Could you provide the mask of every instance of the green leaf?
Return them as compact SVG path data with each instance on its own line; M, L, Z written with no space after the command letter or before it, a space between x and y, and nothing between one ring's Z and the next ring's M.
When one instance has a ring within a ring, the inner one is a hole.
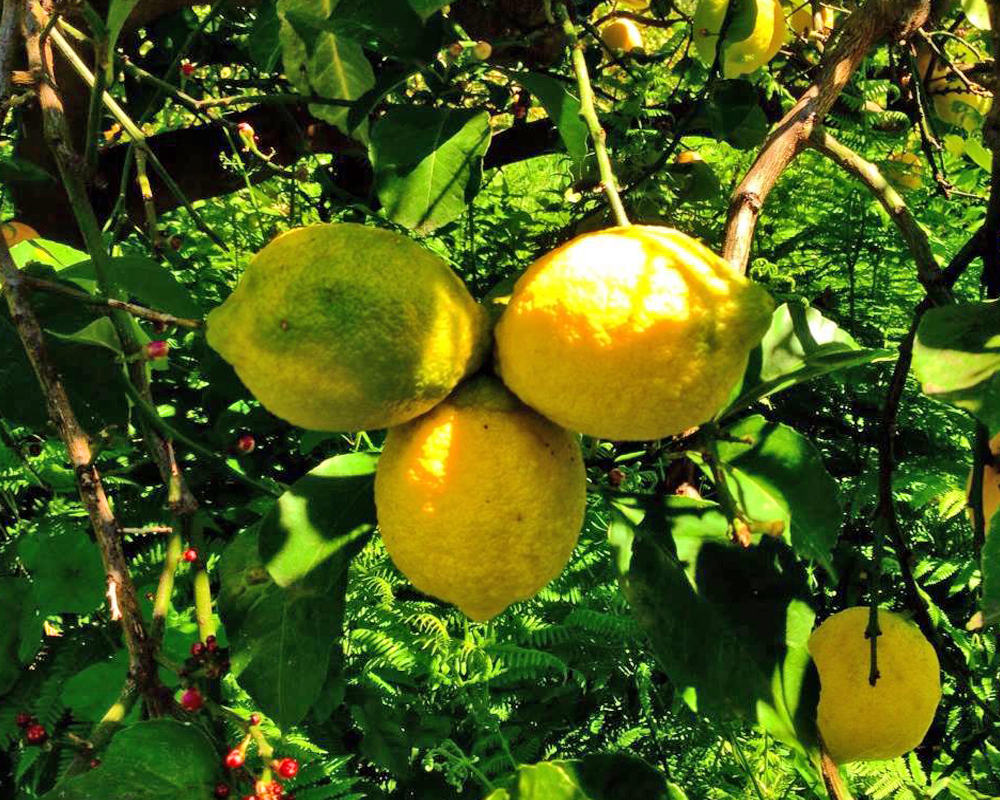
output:
M556 127L568 153L576 163L581 163L588 151L588 131L586 125L580 115L580 101L570 93L562 82L545 75L529 72L511 71L510 76L537 98Z
M439 26L425 26L424 20L407 0L381 0L376 4L366 0L338 0L328 18L320 24L321 29L333 34L339 38L350 40L366 49L401 59L415 59L427 61L433 58L442 46Z
M991 26L986 0L961 0L962 10L970 22L975 26L981 30L990 30Z
M756 147L763 142L768 130L767 119L759 104L756 88L747 80L725 80L718 83L712 93L707 109L708 122L714 134L737 149L748 149Z
M30 262L39 262L50 265L57 270L61 270L88 258L86 253L64 244L46 239L33 239L20 242L10 249L15 263L20 269Z
M3 602L5 624L0 625L0 696L8 692L22 674L23 669L19 655L22 635L22 627L11 622L22 616L34 606L28 581L22 578L2 577L0 581L0 596Z
M986 626L1000 623L1000 514L993 517L987 537L981 552L982 588L981 606L982 616L982 625Z
M486 112L469 109L414 107L397 107L389 110L374 127L370 146L377 194L391 220L421 233L428 233L460 215L478 190L482 174L482 161L491 139L489 117Z
M275 504L262 522L259 538L259 553L272 579L281 587L286 587L305 577L333 555L357 550L359 541L365 540L375 527L374 480L377 455L357 453L337 456L326 460L289 488Z
M78 672L65 682L62 691L61 700L72 712L75 720L99 721L115 700L128 675L128 654L123 649L112 658L93 664Z
M106 24L107 36L107 44L108 78L109 84L114 78L114 60L117 41L123 27L139 0L110 0Z
M62 377L77 417L84 428L95 431L110 425L124 426L128 418L128 402L118 385L121 367L107 350L86 345L50 340L48 349L51 360ZM48 423L47 407L37 380L17 333L6 317L0 315L0 387L0 414L11 422L42 430Z
M680 202L701 202L715 199L719 197L722 189L719 179L710 165L703 161L697 161L681 164L675 162L666 166L664 170L664 177Z
M35 598L43 615L65 613L86 614L100 606L103 600L106 582L105 572L97 546L88 537L84 518L79 528L57 526L50 529L43 525L39 531L20 540L17 552L31 575Z
M502 788L495 790L486 800L617 800L628 797L642 798L642 800L670 800L671 796L664 775L643 760L633 756L618 753L586 755L582 760L560 760L521 766Z
M123 256L110 259L108 265L108 278L117 287L129 296L154 309L182 317L201 318L201 310L188 291L167 267L151 259L138 256ZM92 294L99 294L93 261L84 260L62 271L59 276L62 280L70 279Z
M280 587L272 580L259 557L257 530L248 530L228 545L219 564L220 583L219 611L229 637L232 671L241 685L268 716L284 729L300 722L320 696L326 679L333 645L341 636L347 573L345 559L328 559L321 568L312 570L306 578L287 588Z
M83 328L70 334L64 334L51 331L55 337L68 341L106 348L116 354L121 354L122 350L118 335L111 320L107 318L103 318L94 321Z
M717 718L757 721L773 734L802 751L815 746L815 705L818 699L818 679L811 668L805 643L814 616L809 604L810 593L803 568L785 544L766 536L756 545L743 549L725 541L693 536L678 537L655 516L637 519L613 507L609 540L615 552L621 587L637 619L650 637L654 654L677 688L698 712Z
M222 777L215 747L198 726L167 719L158 719L136 723L116 734L102 757L100 766L78 776L65 780L54 789L42 796L45 800L89 800L114 797L118 800L189 800L193 797L210 797L216 782Z
M726 438L747 439L747 443L719 440L718 449L731 493L752 521L765 523L781 520L794 550L799 556L816 561L832 573L831 551L839 535L843 517L838 497L838 484L827 472L819 452L813 444L795 430L783 424L771 422L758 415L743 420L725 431Z
M818 310L801 303L784 303L774 311L770 327L757 348L752 352L743 380L723 417L780 391L835 371L894 357L891 350L862 348L848 333L826 318Z
M55 183L56 179L48 172L32 162L23 159L6 157L0 157L0 183L6 184L27 183Z
M926 395L964 409L975 415L992 431L1000 430L1000 307L996 301L943 306L926 311L920 323L913 349L913 370Z
M451 0L409 0L409 4L422 19L426 20L432 16L451 2Z
M274 71L281 58L280 23L277 13L275 0L266 0L258 6L256 17L248 38L247 45L250 56L254 63L261 69L268 72Z

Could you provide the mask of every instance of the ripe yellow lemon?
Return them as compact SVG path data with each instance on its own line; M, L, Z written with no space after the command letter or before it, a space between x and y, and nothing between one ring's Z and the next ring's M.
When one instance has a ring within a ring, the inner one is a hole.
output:
M812 10L811 3L805 2L797 7L788 18L788 27L798 36L807 37L812 33L817 31ZM834 10L827 6L823 6L821 12L822 30L832 30L835 21Z
M922 187L922 161L916 154L907 152L889 154L885 169L886 177L899 187L909 190L916 190Z
M984 89L973 91L955 76L940 79L932 77L929 88L935 113L942 121L969 131L976 129L991 108L993 99L991 94Z
M575 546L583 522L586 488L584 467L577 437L530 410L491 376L479 376L460 386L453 395L424 416L389 431L376 473L375 494L379 527L391 559L417 589L456 605L473 620L488 620L514 602L530 598L561 572Z
M774 22L775 6L772 0L755 0L755 17L750 34L742 40L734 41L729 36L723 44L722 65L724 78L731 78L754 71L765 63L774 35ZM710 65L714 62L719 41L719 32L724 21L729 0L699 0L693 19L693 38L699 55L703 62Z
M708 420L718 411L745 370L748 355L769 327L773 302L766 292L734 271L729 264L691 237L667 227L638 226L610 228L580 236L535 261L518 281L495 330L497 368L506 385L527 404L564 427L594 436L616 440L646 440L677 434Z
M489 344L486 312L476 303L457 276L441 258L401 234L355 224L333 224L299 228L276 237L252 259L233 294L208 316L207 340L232 365L243 382L265 408L294 425L321 431L347 431L380 428L402 423L426 411L445 398L460 380L478 367Z
M788 28L785 21L784 12L780 0L773 0L773 29L771 41L765 54L764 63L770 62L777 54L787 39Z
M991 520L1000 508L1000 464L986 464L983 469L982 505L985 522L985 531L989 533ZM990 440L989 447L992 454L995 458L1000 455L1000 434ZM971 469L967 480L966 493L970 497L972 486L972 472ZM969 523L973 523L972 509L968 508Z
M623 18L612 21L601 28L601 39L611 51L628 53L633 50L643 48L643 38L639 28L631 19Z
M941 696L939 661L934 649L915 625L894 612L880 610L878 616L881 634L877 641L877 662L879 677L874 687L869 684L870 658L870 640L865 636L870 610L861 606L849 608L828 618L812 633L808 647L819 674L821 689L818 710L818 727L827 751L836 763L895 758L915 748L922 740L931 724Z

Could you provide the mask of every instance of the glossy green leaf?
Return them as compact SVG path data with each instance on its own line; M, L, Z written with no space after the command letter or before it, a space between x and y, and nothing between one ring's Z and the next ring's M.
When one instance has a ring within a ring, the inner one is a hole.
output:
M758 347L753 350L742 382L723 417L775 393L831 372L894 357L893 350L862 348L848 333L826 318L816 309L801 303L794 302L780 305L773 313L771 325Z
M154 260L137 256L122 256L110 259L107 266L109 279L125 294L152 308L182 317L200 318L201 310L187 289L180 283L169 269ZM60 278L71 280L90 293L100 294L92 261L86 259L60 272Z
M284 728L300 722L320 696L326 679L332 648L341 635L346 585L346 560L329 558L321 568L312 570L303 580L286 588L280 587L272 580L258 555L258 531L249 529L228 545L219 564L219 612L229 636L232 671L237 680L266 714Z
M159 719L135 723L116 734L101 759L101 765L81 775L66 780L43 796L44 800L92 800L96 798L115 798L119 800L189 800L194 797L210 797L216 782L222 778L216 748L198 726L169 719Z
M716 85L707 108L707 119L712 130L717 137L738 149L750 149L762 143L768 131L768 122L758 102L757 89L747 80L725 80Z
M375 187L387 215L395 222L421 233L426 233L451 221L461 214L478 190L482 175L482 159L490 143L491 133L488 113L478 110L419 107L397 107L389 110L372 129L371 156L375 172Z
M541 104L557 129L568 154L579 164L588 152L588 131L586 125L580 115L580 102L566 87L564 83L546 75L538 73L517 71L511 73L511 77L531 93Z
M422 19L427 19L440 10L449 4L452 0L409 0L410 5Z
M652 644L654 653L678 690L699 713L722 719L754 720L794 747L805 750L815 744L814 718L819 684L809 662L805 643L814 618L804 571L785 544L766 536L748 549L716 539L693 536L674 537L671 527L653 515L639 519L613 508L609 535L623 592Z
M751 520L761 523L772 523L780 520L793 548L801 557L813 560L832 571L830 555L839 534L844 515L839 503L837 483L826 470L821 455L814 445L795 430L783 424L770 422L761 416L752 416L725 430L725 439L738 439L746 441L719 440L718 450L734 498Z
M248 50L253 61L259 68L268 72L274 71L281 59L280 22L277 13L275 0L265 0L259 7L247 43Z
M35 597L39 607L44 615L64 613L87 614L102 604L106 587L105 572L97 546L89 537L86 518L81 518L79 527L51 528L43 527L32 535L21 538L18 548L19 556L31 575Z
M127 19L140 0L111 0L109 5L106 23L107 43L108 78L109 84L114 78L114 68L115 52L118 38Z
M965 15L971 23L981 30L990 30L991 27L988 6L986 0L961 0L962 9Z
M1000 303L991 301L950 305L931 309L924 314L918 329L913 350L913 371L926 395L964 409L974 414L992 431L1000 430L1000 323Z
M440 33L435 25L425 25L424 18L416 11L408 0L382 0L377 4L364 0L339 0L334 5L330 14L319 26L321 30L328 32L341 39L349 40L369 50L400 59L431 60L441 47Z
M272 579L281 587L286 587L305 577L335 554L356 551L359 541L366 539L375 528L374 480L377 456L369 454L345 454L326 460L290 487L275 504L261 524L259 542L260 555Z

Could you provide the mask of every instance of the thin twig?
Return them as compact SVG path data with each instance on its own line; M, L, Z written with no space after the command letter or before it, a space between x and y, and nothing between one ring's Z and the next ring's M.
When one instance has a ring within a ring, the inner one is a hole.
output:
M22 279L31 289L63 295L88 305L99 306L122 311L132 316L169 327L179 327L191 329L200 329L204 323L200 320L183 318L113 298L91 295L83 291L62 284L31 276L24 275Z

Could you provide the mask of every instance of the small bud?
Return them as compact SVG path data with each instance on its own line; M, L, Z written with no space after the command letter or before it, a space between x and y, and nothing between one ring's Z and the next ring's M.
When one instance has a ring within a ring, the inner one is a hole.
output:
M237 440L236 445L236 449L239 454L244 455L252 453L256 446L254 437L250 434L242 434Z
M190 652L193 657L198 658L204 654L205 650L205 646L201 641L195 642L191 645Z
M168 357L170 349L169 344L165 341L159 340L148 342L145 346L145 355L147 360L156 360Z
M100 759L96 758L92 758L90 762L90 768L93 769L99 767L101 763Z
M189 687L183 694L181 700L181 704L184 709L190 712L196 712L203 706L204 700L197 688L193 687Z
M299 770L299 764L295 758L283 758L279 764L277 771L282 778L289 779L294 778L297 774Z
M223 800L229 796L230 792L230 786L222 781L216 784L214 791L214 796L219 800Z
M44 726L36 723L29 726L26 731L25 736L28 744L35 745L41 745L47 740L48 734Z
M238 132L240 136L244 141L244 149L249 149L255 146L256 136L254 129L248 122L240 122L237 127Z
M446 53L449 60L456 60L461 56L464 50L463 46L459 42L455 42L448 46Z
M192 563L196 562L198 559L198 551L194 548L188 548L183 552L182 557L185 562Z
M32 719L31 715L26 712L19 712L16 716L16 723L18 727L22 728L26 728L32 723Z
M190 77L194 74L195 70L195 65L185 59L181 64L180 68L181 74L185 77Z
M261 716L257 713L251 713L249 720L249 724L253 726L259 725L261 721Z
M234 748L225 756L225 766L231 769L236 769L243 765L245 758L243 751L239 748Z
M474 58L479 61L486 61L492 54L492 47L489 42L483 41L479 41L474 47L472 51Z
M616 488L620 486L624 480L625 476L624 472L620 469L616 467L611 469L608 473L608 479L611 486Z
M205 644L208 652L213 653L218 649L217 639L214 635L210 635L205 639Z

